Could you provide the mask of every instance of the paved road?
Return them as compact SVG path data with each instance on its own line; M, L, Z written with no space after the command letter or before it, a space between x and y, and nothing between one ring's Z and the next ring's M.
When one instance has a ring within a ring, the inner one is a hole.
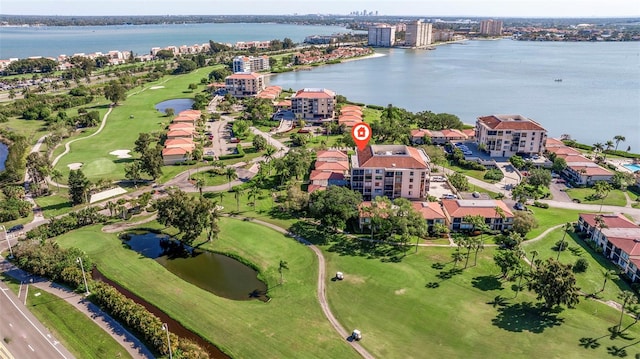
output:
M64 300L89 318L115 340L134 358L139 359L154 358L153 354L133 335L129 332L119 323L95 305L82 296L60 285L51 282L41 277L32 276L20 269L19 269L5 259L0 256L0 271L22 282L33 280L29 287L46 291ZM27 291L25 290L19 300L23 302Z
M13 292L2 282L0 282L0 326L0 337L8 350L16 359L26 358L31 359L55 359L59 358L68 359L75 357L58 341L52 335L27 309Z

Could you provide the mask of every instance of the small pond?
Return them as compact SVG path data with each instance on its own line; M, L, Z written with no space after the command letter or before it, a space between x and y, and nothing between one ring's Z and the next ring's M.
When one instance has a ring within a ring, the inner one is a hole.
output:
M0 171L4 171L5 167L5 163L8 155L8 146L5 144L1 142L0 143Z
M160 111L160 112L164 113L167 108L173 108L176 116L183 111L192 109L192 106L194 102L192 99L172 99L165 101L161 102L155 105L156 110Z
M232 258L223 255L189 247L165 235L146 231L128 233L123 239L130 248L146 257L154 259L168 270L188 282L221 297L234 300L242 300L259 299L265 301L269 299L266 295L267 288L265 284L257 278L257 271L250 267Z

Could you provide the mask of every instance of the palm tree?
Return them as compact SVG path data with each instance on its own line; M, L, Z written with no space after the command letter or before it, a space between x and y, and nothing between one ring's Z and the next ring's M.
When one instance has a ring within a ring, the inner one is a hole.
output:
M282 260L280 260L278 270L280 274L280 284L284 283L283 282L283 271L289 269L288 264L286 261Z
M604 158L603 161L606 161L607 151L608 151L614 147L614 144L612 140L608 140L605 144Z
M203 188L205 184L205 182L203 178L201 177L197 177L194 184L197 189L198 189L200 196L200 198L202 198L203 192Z
M271 172L271 165L270 163L274 156L277 151L274 146L267 146L264 156L266 161L268 164L268 173L270 176Z
M518 294L522 287L521 284L523 278L526 274L526 270L525 269L522 265L518 265L515 270L515 277L516 275L519 279L518 284L516 287L516 292L514 298L517 297Z
M57 186L58 192L60 191L60 186L59 182L62 178L63 176L61 172L57 169L53 168L50 174L50 175L53 181L55 181Z
M604 279L603 284L603 286L600 292L603 292L607 283L608 280L612 280L616 277L617 273L615 271L611 270L606 270L608 271L602 271Z
M249 201L251 201L253 198L252 204L255 212L256 203L258 198L258 197L260 194L260 188L256 185L255 185L250 188L248 196Z
M621 327L624 314L627 304L633 304L637 299L636 295L633 292L629 291L622 291L618 296L618 298L622 300L623 302L621 310L621 313L618 326L617 327L617 331L620 332Z
M620 135L616 135L615 137L614 135L615 147L614 151L617 151L618 146L620 142L625 142L626 140L625 136Z
M117 204L114 202L108 202L107 204L107 208L108 208L110 212L110 215L112 218L117 207Z
M237 205L237 212L239 212L239 208L240 202L241 197L244 192L244 190L239 188L236 188L234 191L234 197L236 201Z
M562 252L562 248L564 248L564 245L565 237L567 233L571 228L572 224L569 222L563 226L564 233L563 234L562 240L560 241L560 245L558 249L558 253L557 256L556 261L559 261L559 257L561 252Z
M594 150L594 152L598 152L602 153L604 149L604 145L603 144L598 142L598 143L593 144Z
M229 189L231 189L231 182L236 179L238 178L238 176L235 168L228 166L225 171L225 175L227 178L229 182Z
M464 255L461 253L460 252L458 247L454 253L452 253L452 258L454 262L454 264L453 268L455 269L457 265L457 263L463 259Z
M474 266L478 265L477 264L477 260L478 252L484 249L484 242L481 238L480 240L474 240L475 243L474 244L475 253L474 260Z
M612 187L608 182L604 181L598 181L594 184L593 188L596 193L597 196L601 197L601 203L600 207L599 212L602 212L602 208L604 200L612 189Z

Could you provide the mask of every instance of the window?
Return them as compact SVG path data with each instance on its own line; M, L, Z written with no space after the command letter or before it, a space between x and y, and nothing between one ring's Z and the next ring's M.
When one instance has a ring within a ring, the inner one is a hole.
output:
M411 183L413 183L414 179L412 178L410 178L409 181Z
M409 189L413 189L413 185L409 185L408 189L409 187Z
M378 169L377 170L376 168L375 173L378 174L382 173L382 170Z
M408 195L411 196L412 195L412 191L408 191Z
M414 172L412 171L410 171L409 175L412 176L414 176Z

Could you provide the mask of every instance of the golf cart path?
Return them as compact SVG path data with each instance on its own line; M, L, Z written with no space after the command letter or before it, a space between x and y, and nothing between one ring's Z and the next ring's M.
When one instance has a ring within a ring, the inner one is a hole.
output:
M326 266L325 259L320 249L302 237L293 234L282 227L253 218L244 218L257 224L268 227L278 232L292 237L309 248L314 252L318 259L317 297L323 312L325 316L333 327L344 340L364 358L367 359L375 359L375 357L371 354L355 340L350 340L351 333L349 332L343 327L332 313L327 301L326 294L325 280L326 276ZM231 218L242 218L240 217L234 217L228 216Z

